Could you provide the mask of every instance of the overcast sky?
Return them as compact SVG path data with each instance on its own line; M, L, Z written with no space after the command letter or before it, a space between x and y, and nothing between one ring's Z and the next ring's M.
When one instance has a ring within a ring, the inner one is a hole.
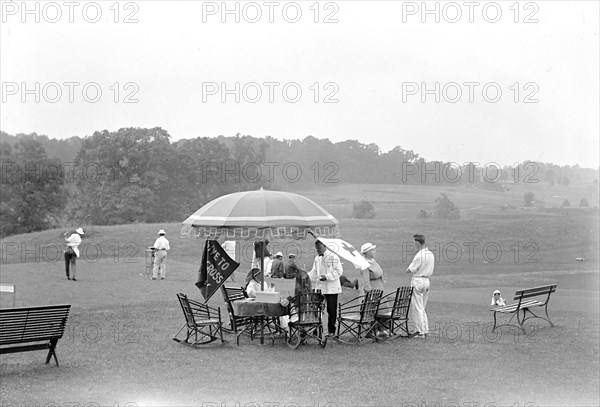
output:
M34 132L56 138L91 135L95 130L162 126L176 139L241 133L257 137L272 136L279 139L302 139L308 135L337 141L352 139L377 144L384 152L398 145L431 160L510 164L529 160L593 167L599 166L599 1L474 2L427 2L427 15L420 1L254 2L227 2L228 15L221 2L192 1L80 2L28 2L29 14L19 2L2 2L1 55L2 106L1 129L11 134Z

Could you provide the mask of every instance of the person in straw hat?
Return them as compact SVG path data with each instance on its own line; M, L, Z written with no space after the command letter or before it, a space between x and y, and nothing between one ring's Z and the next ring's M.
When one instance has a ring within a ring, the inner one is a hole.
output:
M80 227L73 232L66 232L64 236L66 243L66 248L64 254L66 275L68 280L77 281L76 276L76 258L78 258L80 254L78 247L81 243L82 239L81 238L84 234L84 230Z
M362 294L375 289L383 291L384 287L383 282L383 271L380 265L375 261L376 249L376 245L370 243L366 243L361 246L361 253L365 258L369 264L369 267L361 271L362 282L361 289Z
M361 271L362 282L361 287L362 294L366 294L368 291L375 290L384 290L384 282L383 284L384 275L383 270L379 264L375 261L376 249L376 245L369 242L361 245L361 253L369 264L369 267L362 270ZM389 332L384 326L380 325L378 329L378 336L385 337L389 336ZM380 309L386 309L387 305L384 299L380 304Z
M166 271L166 264L167 252L170 248L169 242L166 238L164 229L160 229L158 233L159 236L156 240L153 246L155 253L154 261L153 274L152 280L156 280L158 276L158 272L160 268L160 276L161 280L165 279Z

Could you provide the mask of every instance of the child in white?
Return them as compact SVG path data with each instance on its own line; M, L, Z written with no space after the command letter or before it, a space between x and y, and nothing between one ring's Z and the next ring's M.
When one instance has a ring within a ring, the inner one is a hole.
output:
M505 300L501 297L501 293L499 290L495 290L493 293L493 295L490 306L505 306Z

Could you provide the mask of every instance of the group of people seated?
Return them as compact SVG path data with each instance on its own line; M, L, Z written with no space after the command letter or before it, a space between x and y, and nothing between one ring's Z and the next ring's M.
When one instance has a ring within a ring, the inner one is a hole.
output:
M261 245L262 242L255 242L255 251L252 263L252 268L260 270L260 254L262 250L264 256L263 261L263 269L264 267L266 277L276 278L293 279L300 275L306 274L307 272L300 268L296 263L296 254L292 253L288 254L288 259L284 261L282 252L278 252L272 256L266 248L266 245ZM359 279L350 280L347 276L341 275L339 278L341 286L358 290L359 288ZM252 279L250 271L248 274L247 284Z
M361 246L361 253L369 263L369 267L360 271L361 279L360 284L358 279L351 280L343 274L343 270L339 258L327 249L323 243L318 240L315 243L317 254L312 269L308 272L299 267L296 263L296 254L288 254L288 259L284 264L282 252L276 253L272 261L267 247L268 241L262 242L255 242L255 257L252 262L252 268L247 276L245 289L249 297L256 297L256 292L261 291L260 273L261 267L260 260L262 255L264 274L273 278L296 278L294 297L302 292L313 288L322 290L327 305L328 323L328 336L333 336L336 325L337 296L341 291L341 287L346 287L357 290L362 294L372 290L384 290L384 274L382 269L375 260L376 246L371 243L366 243ZM274 291L274 284L264 284L263 291ZM388 337L389 333L382 327L378 335ZM286 300L291 301L291 296Z

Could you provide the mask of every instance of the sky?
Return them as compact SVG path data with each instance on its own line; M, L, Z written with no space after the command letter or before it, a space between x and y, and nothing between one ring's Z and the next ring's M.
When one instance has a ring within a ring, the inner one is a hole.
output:
M595 168L599 167L599 1L470 2L352 1L312 1L236 2L187 1L1 2L0 75L2 86L0 129L11 134L36 132L53 138L84 137L105 129L113 132L123 127L162 127L175 139L240 134L281 139L327 138L334 142L351 139L378 145L383 153L399 145L429 160L489 163L512 165L528 160Z

